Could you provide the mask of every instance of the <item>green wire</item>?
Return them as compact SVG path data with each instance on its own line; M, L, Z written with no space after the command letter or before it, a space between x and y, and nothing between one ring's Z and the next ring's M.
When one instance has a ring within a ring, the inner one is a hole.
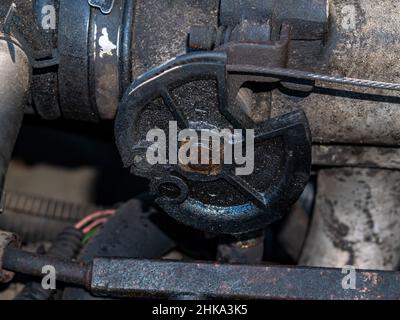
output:
M86 245L93 236L94 236L98 229L96 229L98 228L94 229L84 236L84 237L81 242L83 244L81 245Z

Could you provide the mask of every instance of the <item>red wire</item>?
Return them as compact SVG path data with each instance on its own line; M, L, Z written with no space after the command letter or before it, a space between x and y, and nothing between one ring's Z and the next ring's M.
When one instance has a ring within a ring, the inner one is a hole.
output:
M108 220L108 218L101 218L96 220L89 225L83 229L83 233L86 234L87 234L97 227L97 226L105 224Z
M115 212L115 210L106 210L102 211L97 211L92 213L83 219L75 225L76 230L77 229L81 229L93 221L100 218L104 218L106 216L110 216L114 214Z

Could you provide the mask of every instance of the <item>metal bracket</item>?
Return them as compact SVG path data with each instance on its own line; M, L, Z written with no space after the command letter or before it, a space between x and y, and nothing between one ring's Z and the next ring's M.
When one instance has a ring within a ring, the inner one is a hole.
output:
M102 13L107 15L110 14L113 8L115 0L88 0L88 4L93 7L98 8L99 8Z

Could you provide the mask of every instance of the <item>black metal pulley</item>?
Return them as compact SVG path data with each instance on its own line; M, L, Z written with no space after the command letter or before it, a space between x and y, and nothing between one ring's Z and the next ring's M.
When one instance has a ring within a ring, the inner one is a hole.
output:
M229 83L231 75L227 70L227 55L221 52L188 53L148 72L133 82L125 94L120 105L116 121L116 140L124 165L131 168L134 174L148 178L151 182L151 190L156 196L156 202L170 215L182 223L208 232L224 234L238 234L261 229L282 217L301 194L309 178L311 163L311 135L305 114L300 110L278 117L262 119L251 117L241 101L247 97L246 91ZM219 135L220 143L214 144L203 139L204 132ZM253 82L269 84L280 79L252 77ZM198 132L198 139L182 138L182 132ZM148 156L153 154L166 160L154 163ZM201 158L204 154L209 155L206 162ZM227 133L228 139L222 139L223 133ZM219 161L214 161L213 155L218 155ZM192 150L198 151L193 157Z

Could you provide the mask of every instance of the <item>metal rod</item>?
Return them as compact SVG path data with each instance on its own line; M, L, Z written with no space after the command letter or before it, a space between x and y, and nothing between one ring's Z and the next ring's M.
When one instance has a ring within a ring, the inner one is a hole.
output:
M93 266L91 289L95 294L108 296L129 297L147 295L154 296L171 297L184 295L201 296L209 298L258 299L390 299L400 299L400 289L398 285L400 278L400 272L368 271L355 271L355 290L342 285L347 280L341 269L248 265L217 264L200 262L189 263L185 262L157 261L126 259L94 259Z
M24 251L10 245L6 250L3 259L3 268L6 270L38 277L43 277L42 269L46 266L52 266L56 271L56 277L57 281L84 286L87 286L90 278L90 266L85 264L74 262L59 258L45 255L40 255Z
M371 80L359 79L344 77L338 77L320 74L304 71L281 68L276 68L260 67L249 65L227 65L227 71L234 73L247 73L255 75L268 76L275 75L275 76L299 79L306 80L327 82L330 83L336 83L344 85L351 85L355 86L389 90L396 91L400 91L400 83L392 83L375 81Z
M358 270L354 272L354 288L345 286L347 273L343 273L341 269L252 265L240 265L194 262L183 262L144 260L116 258L99 258L88 264L67 261L59 258L32 254L10 246L6 250L3 260L3 267L7 270L34 276L43 276L42 271L43 266L50 265L56 269L58 281L84 286L96 295L112 297L122 297L161 296L166 297L199 296L208 298L287 299L400 299L400 272Z

